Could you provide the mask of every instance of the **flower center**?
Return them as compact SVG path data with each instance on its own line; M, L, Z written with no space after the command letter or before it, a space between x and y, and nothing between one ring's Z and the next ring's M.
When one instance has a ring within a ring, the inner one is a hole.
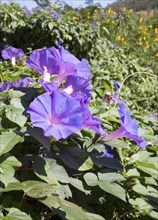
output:
M63 91L70 95L71 94L73 93L73 88L71 84L70 86L69 86L65 89Z
M50 122L53 127L59 124L60 123L60 119L56 117L55 118L51 118L50 121Z

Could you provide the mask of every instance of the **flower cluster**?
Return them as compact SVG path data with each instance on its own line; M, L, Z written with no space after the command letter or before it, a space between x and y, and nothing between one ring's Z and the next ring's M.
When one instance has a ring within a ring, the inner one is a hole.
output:
M88 63L85 59L79 60L67 50L62 47L58 49L52 47L50 48L45 48L41 50L34 50L26 61L26 65L39 73L41 77L38 82L44 88L45 92L34 99L30 104L26 112L30 114L31 121L35 127L42 128L45 136L52 136L57 140L66 138L70 135L77 131L79 131L83 128L89 129L100 135L105 135L105 131L102 129L100 120L92 115L89 108L89 104L92 94L92 90L89 78L92 77ZM143 150L146 147L147 143L144 139L139 137L138 132L138 126L136 121L131 118L131 113L126 108L124 103L118 99L117 95L116 93L111 101L109 101L112 94L106 93L103 101L111 104L114 102L119 104L118 110L120 117L121 125L119 129L111 134L107 135L102 139L106 142L123 137L127 137L134 140ZM12 82L7 81L0 85L0 91L6 90L12 87L14 88L27 87L34 81L31 77L28 77ZM3 58L12 60L12 58L17 59L23 54L20 49L17 49L12 47L8 47L2 51ZM114 86L117 91L120 87L118 82L114 82ZM107 149L104 155L108 155L108 149Z
M45 136L52 136L58 140L62 138L64 139L76 131L79 131L83 128L87 128L92 130L101 135L105 134L101 127L101 123L96 117L92 116L89 109L88 104L90 100L92 91L90 84L89 78L92 77L87 61L85 60L80 61L68 51L61 47L57 49L53 47L51 48L45 48L41 50L36 50L31 53L29 58L25 61L27 66L32 68L41 74L42 78L40 82L46 92L35 99L30 105L27 112L30 114L31 120L34 126L42 128ZM51 82L51 76L54 75L55 79Z

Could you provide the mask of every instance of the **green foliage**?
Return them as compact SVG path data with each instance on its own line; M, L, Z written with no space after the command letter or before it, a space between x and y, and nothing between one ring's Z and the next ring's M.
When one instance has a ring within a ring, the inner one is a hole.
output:
M43 88L35 82L27 88L17 89L13 88L6 91L0 92L0 139L1 143L0 152L0 219L25 219L42 220L46 219L95 220L109 220L113 219L128 220L141 220L158 219L158 167L157 163L158 149L158 121L156 114L158 108L157 75L158 70L156 53L158 48L155 38L155 23L148 31L151 35L150 42L151 50L146 49L143 39L144 47L139 45L137 39L144 36L144 30L149 24L140 24L138 16L129 11L119 12L118 22L113 22L115 13L110 10L100 17L100 9L93 8L78 10L67 9L68 11L51 7L49 12L41 9L26 17L24 11L14 4L8 6L0 5L0 17L1 49L8 44L25 50L26 55L18 61L16 66L12 67L9 61L0 62L0 77L2 81L8 80L12 82L26 76L30 76L35 79L39 78L39 74L25 66L25 59L33 49L54 46L58 39L62 40L64 46L79 58L87 58L94 76L91 81L93 89L92 99L90 103L91 112L101 120L105 130L110 133L119 127L119 120L115 102L113 105L103 101L105 91L111 92L110 100L117 91L118 98L125 100L139 124L139 134L149 142L146 150L140 150L136 144L130 140L124 139L108 142L109 146L116 150L115 158L99 157L106 150L102 139L86 129L72 135L63 141L56 141L43 135L42 129L32 127L26 111L30 103L35 97L44 92ZM53 15L57 10L61 15L59 20L54 20ZM121 84L120 90L116 90L113 85L116 80ZM92 28L92 22L96 22L97 28ZM120 38L118 36L124 37L124 41ZM139 33L140 26L143 30Z
M114 10L119 11L120 9L121 8L126 7L127 9L131 9L131 7L134 11L138 11L145 10L158 8L158 1L156 0L143 0L139 1L135 0L117 0L117 1L111 4L110 7L112 7Z

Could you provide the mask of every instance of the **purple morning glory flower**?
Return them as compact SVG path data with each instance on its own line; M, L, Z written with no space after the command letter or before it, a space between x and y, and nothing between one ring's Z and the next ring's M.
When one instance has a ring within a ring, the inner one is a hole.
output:
M10 89L12 84L10 83L12 82L6 81L1 84L0 85L0 91L4 91L9 89L9 87Z
M20 57L24 55L24 53L22 49L15 48L11 46L8 47L2 50L2 55L3 59L7 60L6 59L12 60L11 61L12 65L15 66L15 64L16 60L20 58Z
M30 16L31 15L31 11L26 7L24 8L25 10L25 14L26 16Z
M43 80L40 81L40 82L43 87L44 88L46 92L51 93L53 92L51 91L58 90L58 86L57 83L53 82L47 82Z
M136 120L132 119L131 118L131 114L129 110L127 110L125 105L122 101L119 107L118 106L118 111L120 115L120 119L121 125L119 129L108 135L102 140L107 141L115 140L122 137L127 137L133 140L144 150L147 145L147 143L143 138L139 137L138 132L138 126Z
M32 68L38 72L42 75L42 79L45 81L50 81L50 76L53 74L58 74L59 70L59 66L55 59L53 57L50 50L46 48L45 48L41 50L36 50L31 53L29 58L26 61L26 65L31 68Z
M13 88L14 87L16 88L25 87L26 88L27 87L34 81L31 77L27 77L20 79L16 81L11 84Z
M56 11L53 15L53 16L57 21L60 17L60 14L57 12Z
M92 23L92 28L97 28L97 27L96 23Z
M114 148L115 149L110 148L112 147L106 144L104 144L105 148L105 152L100 156L101 158L105 156L109 158L113 158L114 157L116 153L116 149Z
M120 16L117 14L116 14L114 15L114 19L116 19Z
M58 48L61 47L62 43L63 43L61 39L60 41L58 38L56 45Z
M87 105L85 104L83 104L82 107L83 113L82 117L83 121L82 126L83 128L87 128L97 133L97 134L104 135L105 135L105 133L103 129L101 128L101 124L102 124L99 120L99 119L91 115L90 111Z
M57 139L66 138L70 135L76 131L81 130L82 126L82 109L79 102L75 100L75 98L66 95L57 90L54 90L51 94L47 93L45 93L39 96L32 101L27 111L30 115L32 123L36 127L42 128L44 131L44 135L47 136L52 136Z
M79 101L82 100L82 102L87 103L90 101L91 96L92 92L92 88L90 86L90 81L81 77L75 76L71 75L73 76L69 76L66 78L65 89L64 87L63 91L70 95L74 97Z
M77 99L76 100L80 101L84 103L88 103L90 100L92 92L92 88L90 86L90 81L82 78L83 77L73 76L67 76L66 81L66 82L63 89L60 90L69 95L73 97ZM41 83L46 92L52 93L51 92L58 89L58 87L57 83L53 82L46 82L41 80Z
M120 86L118 81L115 81L114 84L115 89L118 90L120 89Z
M103 101L104 102L111 105L112 104L116 103L120 101L117 96L118 96L117 93L114 93L113 97L112 94L110 92L106 91L104 96Z
M53 56L56 60L58 63L60 67L60 70L55 81L59 86L63 80L64 79L69 75L75 75L81 77L85 78L83 79L89 79L87 78L92 77L92 74L90 73L90 69L87 61L84 59L81 61L78 59L67 50L62 47L61 47L58 49L55 48L55 47L51 47L53 48L50 48Z

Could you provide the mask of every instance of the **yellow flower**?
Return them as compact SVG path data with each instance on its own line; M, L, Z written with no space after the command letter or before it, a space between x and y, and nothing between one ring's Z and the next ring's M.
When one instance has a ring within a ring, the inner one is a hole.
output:
M95 8L94 13L97 13L97 9L96 10Z
M113 19L112 24L115 24L115 21Z
M124 11L128 10L124 7L123 10Z
M90 19L92 17L88 15L87 18L88 19Z
M150 47L149 43L148 45L147 43L146 48L149 49Z
M155 32L157 35L158 31L158 28L155 28Z
M72 20L78 20L79 18L75 16L74 17L73 15Z
M153 40L156 42L158 42L158 37L157 37Z
M139 41L139 45L142 45L144 43L140 42Z
M150 29L153 27L151 23L149 26Z
M122 37L121 40L123 43L125 41L124 37Z
M104 9L101 9L100 12L104 12Z
M139 38L139 42L143 41L142 40L142 38Z
M129 12L132 13L133 13L133 9L130 9Z
M146 36L143 37L144 41L146 40Z
M158 52L154 55L157 57L158 57Z
M142 16L139 20L140 25L141 24L143 20Z

